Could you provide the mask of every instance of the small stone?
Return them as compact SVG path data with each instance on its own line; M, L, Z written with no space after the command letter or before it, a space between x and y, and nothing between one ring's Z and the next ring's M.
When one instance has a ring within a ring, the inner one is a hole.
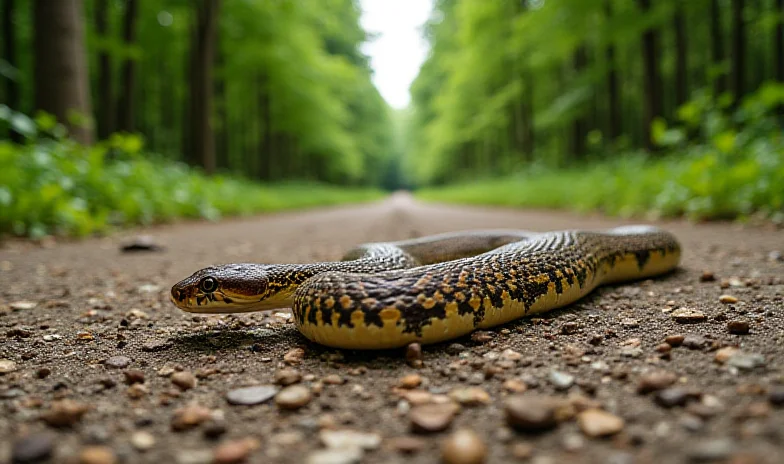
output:
M30 463L43 461L49 458L52 454L54 446L54 440L51 434L43 433L35 433L18 438L14 443L11 452L11 461L14 463Z
M159 252L164 251L164 247L157 244L152 236L146 235L142 235L134 238L121 246L120 248L123 253L146 252Z
M334 448L338 449L345 448L358 448L366 450L370 450L378 448L381 443L381 437L378 433L373 433L350 430L332 430L324 429L319 434L320 441L328 448Z
M719 301L722 303L727 304L734 304L738 302L738 298L732 295L724 294L719 297Z
M750 329L750 325L748 321L738 320L733 320L727 323L727 328L729 333L737 335L745 335L749 333Z
M486 331L477 331L471 334L471 340L476 343L483 344L490 342L493 338L493 336L490 332Z
M184 391L194 388L197 384L197 379L191 372L187 371L179 371L181 372L176 372L171 375L171 382L180 389Z
M328 449L314 452L309 455L306 460L306 464L359 464L361 461L364 453L362 449L358 448L348 448L346 449Z
M310 389L303 385L292 385L281 390L275 397L275 402L277 406L283 409L298 409L306 405L311 401L312 395Z
M509 398L506 402L504 406L506 421L510 426L518 430L526 432L538 432L554 428L557 424L557 411L560 404L552 398L548 397L534 396L516 395Z
M527 460L532 457L534 452L534 448L532 444L523 442L521 443L515 443L511 448L511 452L512 456L521 461Z
M48 377L51 373L51 371L49 368L43 367L45 368L41 368L36 371L36 377L40 379L44 379Z
M336 374L329 374L322 379L323 384L336 385L341 385L345 383L345 379L344 379L340 376Z
M0 374L7 374L13 372L17 370L17 365L14 361L7 359L0 359Z
M117 458L111 448L104 446L89 446L82 449L79 456L79 464L114 464L117 462Z
M410 454L418 453L426 448L427 442L421 438L410 436L403 436L397 437L388 440L388 445L393 449L401 453Z
M213 452L208 449L187 449L177 451L175 460L176 464L211 464L213 461Z
M414 432L425 433L439 432L447 429L452 422L459 408L455 405L450 403L436 403L416 406L411 409L409 413L409 418L411 427Z
M299 382L302 380L302 376L300 372L294 369L281 369L275 373L274 383L279 385L286 386L294 384Z
M481 464L485 462L487 458L488 450L487 446L483 440L473 431L469 429L459 429L447 437L442 444L441 449L442 461L446 464Z
M577 418L579 426L585 435L593 438L598 437L603 437L616 434L623 430L625 423L623 419L617 416L600 409L589 409L578 414Z
M456 388L450 391L448 396L460 404L468 406L476 406L478 405L489 404L491 400L489 394L481 388L477 387L468 387L466 388Z
M259 441L254 438L246 438L242 439L228 441L221 444L214 450L213 459L213 464L232 464L244 462L252 452L260 447Z
M673 373L661 371L663 372L656 372L644 375L640 379L637 388L637 392L640 394L645 394L656 391L662 390L674 384L677 380L677 376Z
M406 361L409 366L418 368L423 366L423 354L421 345L418 343L412 343L408 345L407 344L405 356Z
M212 415L210 410L202 406L195 404L189 404L175 411L171 422L171 426L174 431L183 431L191 429L205 422L210 419Z
M685 339L685 335L678 335L671 335L666 337L665 339L665 343L666 343L673 347L680 347Z
M53 427L69 427L80 421L83 415L91 409L88 405L68 399L55 401L48 412L44 413L41 417L44 422Z
M662 343L658 345L655 348L656 351L663 354L670 353L672 349L671 345L667 343Z
M10 309L14 311L30 310L36 307L37 303L30 301L17 301L9 304Z
M203 434L206 438L211 439L216 439L225 434L228 430L226 422L223 420L210 420L204 425L203 430Z
M141 399L149 394L149 390L144 384L138 383L134 383L126 389L126 394L133 399Z
M734 445L729 439L714 439L712 440L706 441L694 444L689 448L689 457L694 462L709 462L722 461L729 457L734 450Z
M286 353L283 358L285 363L291 365L296 365L301 363L304 358L305 354L305 350L301 348L294 348Z
M278 387L270 385L261 385L257 386L245 387L232 390L226 394L226 398L229 403L235 405L245 405L245 406L261 404L273 398L278 393L279 389Z
M752 370L759 367L764 367L766 363L765 358L763 355L755 353L748 353L738 350L728 359L727 364L733 367L735 367L741 370Z
M562 325L560 329L560 333L563 335L569 335L577 333L579 330L579 325L575 322L567 322Z
M44 341L49 342L56 341L62 339L62 336L58 334L47 334L42 337Z
M132 369L123 372L125 379L125 383L129 385L140 383L144 383L145 379L145 374L141 370Z
M780 407L784 406L784 388L780 387L777 387L769 391L768 397L769 401L773 406Z
M136 450L144 452L150 449L155 445L156 441L154 435L148 432L144 431L136 431L131 437L130 441L132 445Z
M446 347L446 352L451 355L457 355L466 351L467 347L461 344L457 343L453 343Z
M410 374L401 378L399 382L399 387L407 389L412 389L418 387L422 383L422 379L420 375L416 374Z
M688 334L684 339L682 346L692 350L701 350L705 348L708 342L704 337L698 335Z
M165 340L150 340L145 342L142 346L142 351L147 352L158 352L166 350L172 347L174 345L170 342Z
M681 308L676 310L671 313L671 317L678 323L697 323L704 322L708 317L701 311L694 309L685 308Z
M508 379L503 384L503 388L510 392L517 393L521 393L527 390L527 385L522 380L514 379Z
M692 397L691 393L683 388L673 387L658 391L654 397L656 403L661 406L666 408L670 408L678 406L684 406Z
M105 360L104 365L110 368L123 369L128 367L132 361L129 357L123 356L114 356Z
M714 273L712 271L704 270L700 277L700 281L703 282L711 282L716 280Z
M715 361L721 364L723 364L731 358L739 349L735 347L729 346L720 349L716 351L715 357Z
M567 390L574 384L575 380L574 376L558 371L554 370L550 372L549 380L552 385L558 390Z

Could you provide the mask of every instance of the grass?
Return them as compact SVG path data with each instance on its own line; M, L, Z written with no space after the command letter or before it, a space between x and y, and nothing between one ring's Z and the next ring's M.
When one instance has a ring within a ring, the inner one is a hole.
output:
M81 236L106 233L116 228L167 222L183 218L202 218L213 220L228 216L239 216L276 211L374 200L384 196L380 190L369 188L349 188L313 183L292 183L265 185L231 176L219 175L209 177L190 167L141 152L141 141L133 136L117 137L106 143L87 148L64 139L40 139L21 145L0 140L0 227L0 234L37 238L46 235Z

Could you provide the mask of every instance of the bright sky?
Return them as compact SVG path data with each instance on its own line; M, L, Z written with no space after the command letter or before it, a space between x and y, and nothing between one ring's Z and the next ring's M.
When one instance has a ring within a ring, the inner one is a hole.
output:
M409 88L428 52L428 46L421 34L421 27L428 18L432 8L432 0L361 0L362 13L361 24L368 32L379 34L376 39L363 45L362 49L371 59L371 64L374 70L374 83L389 105L395 108L405 108L410 102Z

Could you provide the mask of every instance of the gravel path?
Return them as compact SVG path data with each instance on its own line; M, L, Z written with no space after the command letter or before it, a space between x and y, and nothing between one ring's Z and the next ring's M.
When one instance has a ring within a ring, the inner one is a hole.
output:
M202 317L184 314L168 303L168 289L177 280L206 265L230 261L295 262L338 259L345 250L361 242L399 239L462 229L508 227L535 230L614 227L630 221L560 213L423 205L400 193L380 203L206 224L179 224L77 242L7 242L0 247L0 462L37 462L48 455L51 462L114 463L166 462L188 464L218 462L347 463L513 462L550 463L575 462L620 463L698 462L784 463L784 232L772 228L719 224L659 223L679 236L685 251L681 270L663 278L602 289L569 308L437 346L377 353L332 350L309 343L294 328L287 311ZM124 253L119 248L138 234L151 234L160 251Z

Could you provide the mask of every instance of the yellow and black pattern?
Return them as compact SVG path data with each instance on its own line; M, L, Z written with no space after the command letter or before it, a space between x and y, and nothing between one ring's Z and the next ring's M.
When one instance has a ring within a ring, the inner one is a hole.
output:
M172 300L184 310L195 312L238 312L292 306L296 327L308 338L318 343L341 348L374 349L399 347L411 342L432 343L459 337L479 328L488 328L528 315L546 311L572 303L602 284L650 277L674 269L679 263L680 247L674 236L660 229L643 226L634 226L600 232L564 231L537 234L519 231L481 231L442 235L406 241L363 245L348 253L344 261L329 263L282 265L247 264L218 266L200 271L172 288ZM217 288L204 288L204 279L214 279Z

